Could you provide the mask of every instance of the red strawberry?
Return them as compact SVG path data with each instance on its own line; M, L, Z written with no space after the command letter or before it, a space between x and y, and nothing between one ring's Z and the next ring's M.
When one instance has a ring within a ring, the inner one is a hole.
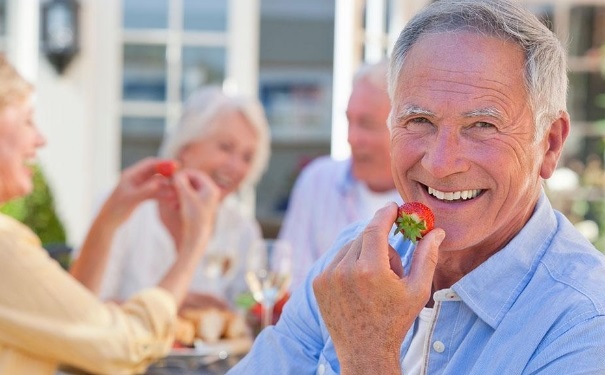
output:
M178 168L179 166L178 162L174 160L163 160L158 162L155 166L156 172L166 177L171 177Z
M407 202L398 207L398 215L395 223L397 227L394 234L401 232L404 237L415 243L427 233L433 229L434 225L434 215L430 208L419 202Z

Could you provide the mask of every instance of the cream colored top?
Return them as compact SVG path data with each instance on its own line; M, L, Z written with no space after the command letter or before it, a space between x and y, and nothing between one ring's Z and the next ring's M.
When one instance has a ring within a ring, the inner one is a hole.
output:
M62 269L41 246L38 238L26 226L4 215L0 215L0 375L37 375L54 374L59 364L71 366L96 374L122 374L141 373L153 361L163 356L170 350L177 307L173 297L161 288L146 289L121 305L105 304Z

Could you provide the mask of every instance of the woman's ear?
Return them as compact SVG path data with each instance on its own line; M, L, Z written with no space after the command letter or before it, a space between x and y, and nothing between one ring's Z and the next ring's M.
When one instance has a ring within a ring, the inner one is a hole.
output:
M551 123L546 138L546 148L540 171L540 176L544 179L550 178L556 168L557 164L562 152L564 144L569 134L570 128L569 116L567 112L561 112L560 116Z

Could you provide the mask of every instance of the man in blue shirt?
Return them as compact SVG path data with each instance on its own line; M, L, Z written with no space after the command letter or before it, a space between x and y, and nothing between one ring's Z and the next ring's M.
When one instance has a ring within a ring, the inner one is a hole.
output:
M390 117L392 170L396 187L406 202L419 201L433 209L436 227L415 245L392 233L398 207L393 203L381 208L367 224L345 230L328 253L315 264L302 287L295 291L276 326L262 331L249 354L233 369L232 374L454 374L605 374L605 257L575 230L572 224L551 206L541 185L554 172L571 126L566 106L567 83L565 53L558 39L521 5L511 0L451 0L432 3L409 22L393 48L389 77L392 106Z

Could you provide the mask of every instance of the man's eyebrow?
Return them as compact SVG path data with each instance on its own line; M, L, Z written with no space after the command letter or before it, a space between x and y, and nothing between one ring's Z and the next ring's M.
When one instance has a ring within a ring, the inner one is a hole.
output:
M409 116L417 116L419 115L429 117L436 117L435 113L427 109L425 109L415 105L411 105L405 107L400 110L396 116L396 119L399 120ZM487 107L466 112L462 114L465 117L491 117L499 119L503 118L501 111L494 107Z
M434 117L435 115L433 112L415 105L408 105L410 106L406 106L399 111L395 117L398 121L406 117L411 116L416 116L420 115L428 117Z
M485 107L487 108L478 109L463 113L464 118L465 117L492 117L497 119L501 119L503 118L502 114L497 108L493 107Z

